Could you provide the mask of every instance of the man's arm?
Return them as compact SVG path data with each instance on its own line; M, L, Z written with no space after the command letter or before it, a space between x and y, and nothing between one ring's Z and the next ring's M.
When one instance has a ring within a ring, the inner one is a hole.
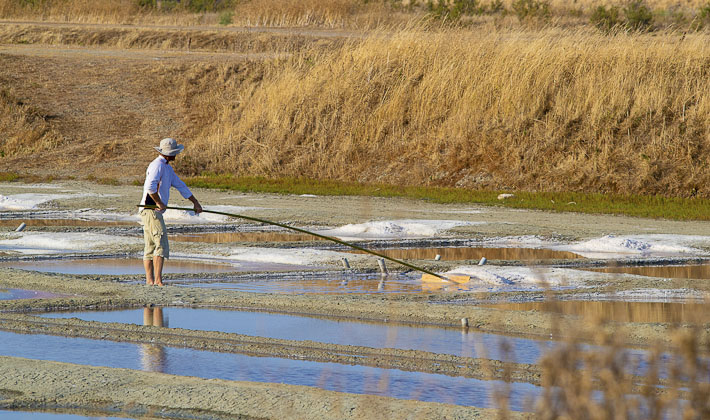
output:
M202 212L202 208L200 204L196 198L195 199L194 195L192 195L187 199L190 200L194 205L194 211L197 215L198 214Z
M149 195L153 200L156 203L158 211L162 211L166 210L166 206L162 201L157 191L154 193L149 193Z

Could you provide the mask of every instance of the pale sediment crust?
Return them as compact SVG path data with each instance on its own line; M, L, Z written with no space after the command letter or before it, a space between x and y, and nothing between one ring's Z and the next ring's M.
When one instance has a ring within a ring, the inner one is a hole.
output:
M405 400L378 396L350 394L291 385L205 379L123 369L99 367L0 356L0 408L39 410L61 409L105 414L115 416L205 419L304 419L308 418L329 419L454 419L495 418L498 410ZM532 418L530 414L510 413L512 418Z

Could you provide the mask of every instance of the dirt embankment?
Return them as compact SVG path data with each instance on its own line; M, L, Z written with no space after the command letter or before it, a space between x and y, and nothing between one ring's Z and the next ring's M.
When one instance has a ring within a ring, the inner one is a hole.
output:
M708 97L706 93L707 34L699 33L680 38L674 34L608 36L598 33L574 33L563 30L507 32L406 30L361 37L354 32L302 31L241 31L210 28L183 30L146 28L130 29L92 25L77 29L56 25L5 25L4 38L9 42L112 46L113 54L87 61L86 50L51 59L38 53L11 51L0 60L0 79L18 101L33 106L55 133L42 151L25 147L36 139L35 125L24 126L25 137L0 145L6 170L33 174L104 178L113 182L134 180L124 174L136 172L146 161L125 158L169 135L179 137L195 152L178 164L183 171L194 174L209 172L276 177L300 177L409 185L437 185L467 188L632 193L701 197L710 195L710 172L702 163L708 159ZM263 57L246 57L248 64L182 55L166 60L145 60L145 53L129 54L137 47L186 52L191 50L270 54L296 52L291 58L265 63Z
M149 151L163 137L178 137L189 146L196 126L214 123L215 104L207 103L199 96L208 92L199 92L205 79L231 84L262 75L268 65L261 62L306 48L330 48L343 42L352 33L327 31L256 30L240 29L185 30L177 27L129 28L121 26L1 23L0 41L9 45L0 47L0 109L4 110L0 126L5 135L0 141L0 158L3 162L3 171L49 177L98 179L109 183L133 181L141 177L151 157Z

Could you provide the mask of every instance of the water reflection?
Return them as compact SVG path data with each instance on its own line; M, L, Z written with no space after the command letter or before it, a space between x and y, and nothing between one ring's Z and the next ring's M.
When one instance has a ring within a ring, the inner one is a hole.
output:
M253 293L306 294L351 294L404 293L424 293L489 291L495 286L474 282L460 284L443 282L423 282L420 277L410 277L393 275L385 276L376 275L378 277L372 277L316 278L309 277L231 282L221 281L181 279L169 282L174 286L222 289ZM522 285L519 290L530 290L532 286ZM506 286L506 290L516 290L516 286Z
M0 289L0 300L8 300L31 299L43 299L57 297L62 297L66 295L62 295L48 292L20 289Z
M710 265L677 265L673 266L629 266L611 267L588 269L594 271L608 273L622 273L667 278L700 279L710 279Z
M505 260L533 260L556 259L578 259L583 257L575 253L564 251L556 251L544 249L520 248L494 248L464 247L462 248L420 248L390 249L378 250L376 251L392 258L403 259L435 259L436 255L440 255L442 260L479 260L483 257L488 259ZM353 253L365 253L361 251L353 251Z
M168 327L163 314L163 308L159 307L145 307L143 311L143 325L145 326Z
M175 234L171 236L171 240L185 242L221 243L244 242L291 242L312 241L317 240L322 241L323 239L310 235L302 234L296 234L276 232L222 232L218 233Z
M58 412L48 412L26 411L4 410L0 410L0 418L16 420L71 420L94 419L108 420L111 419L119 419L119 417L109 417L103 416L99 417L68 413Z
M356 277L340 278L305 278L270 280L260 280L244 282L190 282L183 280L171 284L181 286L237 290L245 292L267 293L302 294L328 294L369 293L422 293L422 283L420 279L413 279L390 276L385 278L379 276L371 278Z
M127 258L91 258L89 259L65 259L33 261L10 261L0 263L0 267L5 267L26 270L67 274L126 275L145 274L141 259ZM254 262L225 263L215 262L204 262L175 259L171 259L165 266L164 273L221 273L255 271L277 271L294 270L313 267L274 263Z
M494 388L501 385L502 381L487 381L464 377L454 377L438 374L405 371L364 366L267 357L256 357L238 354L203 351L167 346L165 350L164 373L179 375L240 381L269 382L316 387L327 390L352 393L388 396L401 399L416 399L421 401L444 402L460 405L483 407L493 407L491 395ZM0 331L0 355L99 366L133 369L144 369L136 357L138 344L44 335L20 334ZM535 397L540 395L542 389L527 383L512 383L511 388L511 410L524 411L524 402L527 396Z
M478 357L505 360L506 355L499 352L503 345L509 347L515 361L521 363L536 363L544 350L554 343L549 341L482 333L466 329L429 327L388 322L368 322L263 312L168 307L160 310L166 320L161 324L168 328L168 316L170 327L190 330L213 331L288 340L303 340L345 345L353 345L377 348L390 348L418 350L468 357ZM156 319L156 312L147 312L147 308L106 311L41 313L44 318L77 318L88 321L129 323L133 324L160 325L161 319Z
M157 372L166 372L166 358L164 346L152 344L141 344L140 347L142 369L146 371ZM164 322L163 309L159 307L145 307L143 310L143 325L150 326L163 327L168 325Z
M67 219L0 219L0 227L9 227L16 228L23 222L29 227L57 227L61 226L82 227L103 227L136 225L136 221L117 221L95 220Z
M511 303L489 305L485 306L508 310L539 311L568 314L581 316L609 321L649 323L705 323L710 322L710 306L706 304L694 303L660 302L634 302L612 301L543 301L539 302Z

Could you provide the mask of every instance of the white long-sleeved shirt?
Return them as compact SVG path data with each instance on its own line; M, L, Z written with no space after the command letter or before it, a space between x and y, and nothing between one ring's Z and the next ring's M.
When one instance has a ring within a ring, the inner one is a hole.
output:
M184 182L177 176L172 168L164 157L159 156L150 163L147 169L141 204L145 205L146 197L148 193L153 194L157 192L160 198L167 207L171 188L174 187L179 191L183 198L187 199L193 195Z

